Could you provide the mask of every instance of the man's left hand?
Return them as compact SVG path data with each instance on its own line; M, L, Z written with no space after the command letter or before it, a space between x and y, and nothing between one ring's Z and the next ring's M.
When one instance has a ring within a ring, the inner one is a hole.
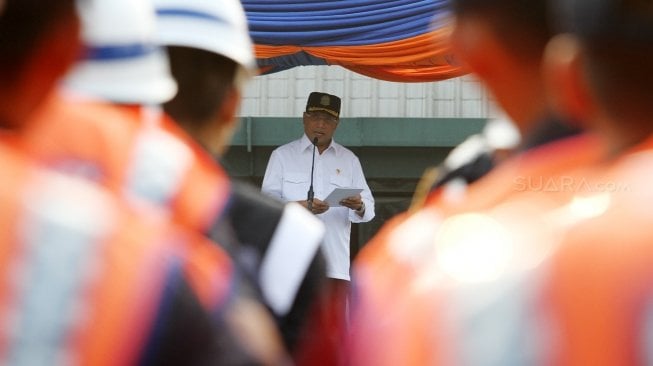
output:
M362 199L360 195L358 195L354 196L348 197L340 201L340 205L347 207L355 211L359 212L363 209L363 204Z

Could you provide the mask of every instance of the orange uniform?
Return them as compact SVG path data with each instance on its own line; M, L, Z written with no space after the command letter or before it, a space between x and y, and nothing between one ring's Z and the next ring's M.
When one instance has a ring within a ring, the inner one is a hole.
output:
M111 188L131 201L135 198L169 210L175 220L193 229L204 232L224 208L229 194L229 181L224 171L173 122L156 109L133 106L116 106L100 102L72 101L60 96L54 96L19 136L24 148L40 162L53 169L83 176Z
M403 279L388 282L384 273L379 281L370 276L380 273L363 264L359 304L354 317L352 344L352 365L430 364L503 365L507 364L572 365L611 365L646 364L651 361L650 343L653 327L651 322L653 291L653 218L650 214L653 194L650 189L650 167L653 162L653 138L618 158L588 167L571 165L557 172L549 171L546 177L557 183L567 176L574 189L525 191L495 205L446 216L432 217L437 228L422 228L421 233L410 233L420 227L416 220L427 218L428 208L416 214L387 237L394 248L400 248L397 238L404 237L402 256L409 275L394 263L383 269L403 274Z
M181 351L184 362L220 362L238 351L218 348L216 340L220 332L228 333L226 327L218 331L214 316L227 306L232 293L233 269L227 256L218 248L204 244L203 239L171 227L155 218L146 222L126 211L110 192L82 180L54 172L33 168L19 153L0 145L0 157L5 175L0 193L0 303L0 364L41 364L74 363L93 365L145 363L166 360Z
M404 261L401 253L403 247L410 247L407 235L432 235L437 230L439 221L448 216L459 213L490 208L524 194L535 191L544 193L555 199L562 199L582 187L583 180L575 176L581 176L583 172L574 172L576 169L598 161L602 153L602 149L596 137L589 134L585 134L556 141L528 151L513 158L498 166L487 175L470 186L464 198L456 202L447 201L440 190L434 192L430 195L422 208L413 213L402 215L394 218L385 225L381 229L361 251L356 258L357 272L366 272L365 267L388 268L390 262L397 264ZM400 283L401 276L387 275ZM404 267L400 272L408 269Z

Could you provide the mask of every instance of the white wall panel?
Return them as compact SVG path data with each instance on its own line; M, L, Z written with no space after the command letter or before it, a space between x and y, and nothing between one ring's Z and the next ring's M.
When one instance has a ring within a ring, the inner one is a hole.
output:
M469 75L444 81L424 83L401 83L381 81L357 74L336 66L307 66L294 68L283 72L255 77L246 88L240 115L245 116L284 117L299 117L304 109L306 98L311 91L323 91L340 96L343 100L342 117L400 117L419 118L492 117L496 115L496 109L488 93L475 78Z

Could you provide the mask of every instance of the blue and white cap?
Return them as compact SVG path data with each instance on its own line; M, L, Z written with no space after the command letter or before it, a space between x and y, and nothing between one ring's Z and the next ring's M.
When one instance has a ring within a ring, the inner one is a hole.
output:
M169 46L180 46L201 49L218 54L231 59L237 63L251 75L255 74L257 69L252 42L248 29L246 16L240 1L236 0L154 0L157 14L157 39L159 44Z
M82 38L86 52L64 81L64 86L76 93L117 103L136 104L161 104L173 98L177 90L177 86L170 72L169 62L165 50L157 45L154 38L155 34L156 20L154 7L150 0L89 0L77 2L82 24Z

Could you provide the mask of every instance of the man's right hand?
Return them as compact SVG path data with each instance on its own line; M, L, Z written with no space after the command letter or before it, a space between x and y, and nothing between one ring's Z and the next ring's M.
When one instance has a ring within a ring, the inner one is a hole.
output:
M323 201L316 198L313 199L313 200L311 212L314 214L321 214L325 212L329 209L329 205ZM298 202L304 207L308 209L308 202L309 201L306 200Z

